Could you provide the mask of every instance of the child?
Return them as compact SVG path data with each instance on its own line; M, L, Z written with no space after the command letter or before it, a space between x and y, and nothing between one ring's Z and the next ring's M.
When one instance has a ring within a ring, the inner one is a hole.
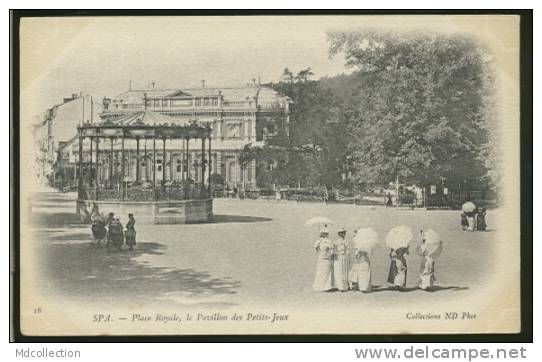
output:
M369 257L368 252L361 250L357 249L352 261L352 266L349 275L350 288L353 289L353 283L356 283L359 290L363 292L371 292L372 288L371 277L371 270Z

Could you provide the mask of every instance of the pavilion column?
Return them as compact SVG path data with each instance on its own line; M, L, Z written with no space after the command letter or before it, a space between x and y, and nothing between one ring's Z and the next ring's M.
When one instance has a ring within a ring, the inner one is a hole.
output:
M212 166L212 157L211 140L211 136L209 136L208 151L208 193L210 198L211 196L212 188L211 184Z
M148 167L147 150L147 140L145 137L144 152L145 170L145 174L144 181L147 182L148 180Z
M121 200L124 200L125 187L124 180L125 171L124 158L125 157L124 150L124 135L122 135L121 138L121 169L120 184L121 196Z
M95 154L96 162L96 176L95 185L96 191L95 189L96 197L96 201L98 198L98 193L100 178L100 172L99 153L99 137L96 137L96 156Z
M136 175L136 185L139 184L140 178L139 176L140 172L139 173L140 165L140 159L139 155L140 151L139 138L138 136L136 139L136 171L135 169Z
M180 140L182 141L181 148L181 155L180 153L181 161L181 179L184 183L185 177L185 153L184 155L185 149L185 139L183 138Z
M190 163L189 156L189 144L190 140L188 137L186 140L185 160L186 158L186 178L187 180L190 179L190 173L189 161Z
M153 169L152 167L153 173L153 188L157 187L156 186L156 139L154 136L153 141Z
M166 179L166 137L163 137L163 150L162 155L163 153L162 162L162 187L166 188L165 187Z
M113 189L113 173L114 153L114 139L112 136L110 139L110 151L109 170L109 188L112 189Z
M202 198L205 188L205 139L203 136L201 139L201 190Z
M169 161L170 166L169 169L169 177L170 181L173 181L174 179L174 156L173 151L170 151L169 154L170 154Z
M83 142L82 131L83 130L79 129L79 145L78 143L79 149L79 154L78 152L79 160L79 172L78 187L81 188L83 187Z
M90 142L90 146L89 159L90 160L89 167L89 186L92 187L93 187L93 183L94 179L93 174L93 137L89 137Z

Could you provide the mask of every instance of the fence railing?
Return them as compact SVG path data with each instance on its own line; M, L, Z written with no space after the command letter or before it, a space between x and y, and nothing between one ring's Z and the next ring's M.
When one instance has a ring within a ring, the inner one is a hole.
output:
M146 188L134 186L128 188L124 190L117 188L110 189L106 188L100 188L97 190L89 187L78 190L79 199L84 200L113 201L172 201L198 199L204 199L209 197L208 189L202 189L200 185L186 185L182 186L166 186L162 187Z

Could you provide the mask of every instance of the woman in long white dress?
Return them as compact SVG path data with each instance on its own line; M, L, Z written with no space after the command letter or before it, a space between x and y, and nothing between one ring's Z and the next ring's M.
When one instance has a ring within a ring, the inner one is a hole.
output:
M434 286L436 280L435 271L435 260L441 253L443 249L442 241L440 240L440 236L431 230L428 230L427 234L434 239L438 238L438 241L432 240L426 241L425 235L422 231L422 243L418 250L418 254L423 257L421 261L420 270L420 276L419 287L423 290L431 290Z
M349 275L349 279L352 290L354 288L352 284L356 284L358 289L363 292L370 292L372 289L370 260L367 252L362 250L356 250L351 262L351 269Z
M346 231L343 227L338 233L338 239L334 243L334 249L335 255L333 263L333 267L334 283L335 288L341 291L347 291L349 286L348 278L349 270L349 246L347 241L345 237L346 235Z
M420 274L420 281L419 285L420 289L427 290L433 288L434 283L436 280L434 269L434 264L435 266L434 260L431 256L425 255L424 259L422 259Z
M332 241L328 238L329 232L326 227L320 230L320 238L315 242L315 247L317 254L317 263L315 277L313 285L313 289L316 291L328 291L333 289L333 254L334 246Z

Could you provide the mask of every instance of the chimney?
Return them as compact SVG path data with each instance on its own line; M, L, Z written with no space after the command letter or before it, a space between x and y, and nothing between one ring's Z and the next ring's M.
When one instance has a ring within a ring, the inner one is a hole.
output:
M104 97L102 101L103 107L106 111L108 109L111 102L111 98Z
M151 82L151 86L153 90L155 87L155 83L153 79Z
M205 80L201 80L202 88L205 88Z

